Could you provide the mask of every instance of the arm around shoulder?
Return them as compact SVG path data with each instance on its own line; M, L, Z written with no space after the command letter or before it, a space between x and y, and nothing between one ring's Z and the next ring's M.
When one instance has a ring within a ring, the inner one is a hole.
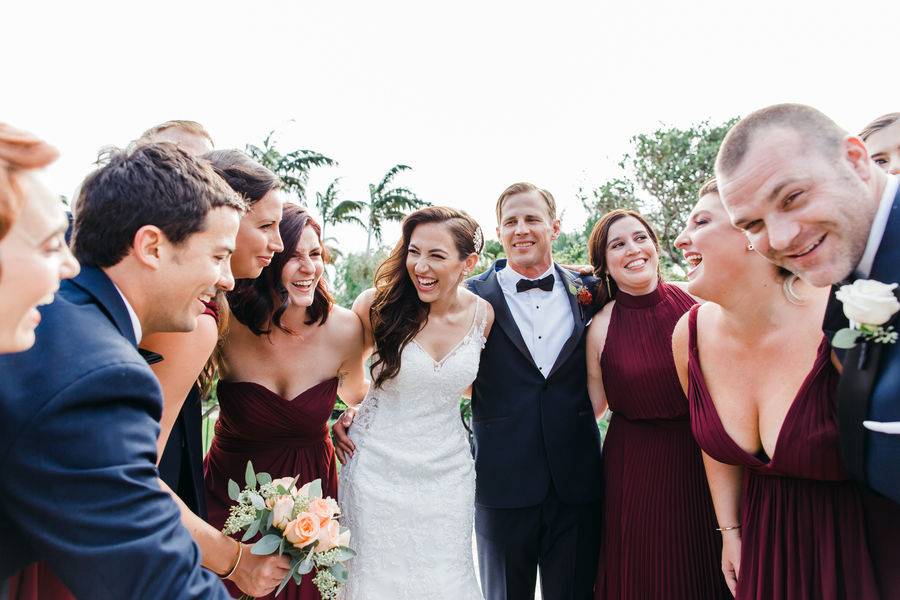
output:
M608 403L603 385L602 372L600 361L605 345L610 319L612 302L601 310L594 318L588 328L586 344L586 367L588 391L595 417L599 419L606 411L608 407Z

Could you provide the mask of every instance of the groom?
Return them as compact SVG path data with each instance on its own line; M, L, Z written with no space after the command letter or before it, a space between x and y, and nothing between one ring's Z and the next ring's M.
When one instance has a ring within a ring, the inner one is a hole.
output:
M794 103L766 107L743 118L725 137L717 157L716 172L722 198L734 225L743 230L755 248L772 262L795 273L813 285L822 287L857 279L872 279L888 284L900 282L900 192L897 177L884 173L873 163L862 140L853 137L816 109ZM845 464L852 475L894 502L868 494L864 498L871 522L875 513L885 513L882 523L893 523L892 528L869 529L869 547L877 566L883 597L900 597L900 573L895 566L900 544L900 472L900 343L888 344L858 344L843 357L843 369L838 391L838 421ZM824 328L832 331L849 326L838 301L832 296ZM895 313L892 323L900 327Z
M587 391L585 357L585 328L592 316L591 303L580 304L578 291L596 284L559 267L552 261L551 247L561 228L551 193L525 182L509 186L497 200L498 234L508 259L496 261L487 272L467 282L469 289L492 304L496 323L484 348L472 394L476 473L476 530L482 588L487 600L533 599L536 573L540 569L542 595L545 600L591 599L598 556L602 477L599 433Z

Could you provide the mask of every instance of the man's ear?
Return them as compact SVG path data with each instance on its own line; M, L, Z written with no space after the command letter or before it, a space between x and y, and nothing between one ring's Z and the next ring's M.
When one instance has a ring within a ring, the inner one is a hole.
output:
M162 260L162 254L169 243L163 232L158 227L151 225L145 225L136 231L133 241L131 252L136 259L142 264L154 270L159 270Z
M552 221L552 231L553 231L551 239L555 240L559 237L561 229L561 221L558 217Z
M868 182L872 175L872 162L869 157L868 151L863 141L859 138L855 136L849 136L844 139L842 151L844 156L852 168L862 180Z

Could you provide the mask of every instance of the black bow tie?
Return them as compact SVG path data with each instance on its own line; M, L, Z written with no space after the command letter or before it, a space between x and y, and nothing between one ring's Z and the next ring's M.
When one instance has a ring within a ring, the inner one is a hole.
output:
M525 279L521 279L516 283L516 292L524 292L536 288L549 292L552 291L554 284L554 277L552 273L540 279L535 280Z

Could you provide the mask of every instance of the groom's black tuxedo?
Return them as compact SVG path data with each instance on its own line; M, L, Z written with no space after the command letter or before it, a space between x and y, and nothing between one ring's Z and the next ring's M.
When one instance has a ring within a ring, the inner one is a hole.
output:
M483 587L487 600L524 598L534 594L534 574L539 563L545 598L588 598L597 564L598 516L603 481L599 434L587 390L585 356L586 327L593 314L591 307L580 305L574 294L567 294L575 325L547 377L541 373L529 351L504 296L497 273L507 265L500 259L487 272L466 282L469 289L492 304L496 318L482 354L478 374L473 384L472 401L476 472L476 525ZM556 272L567 288L596 285L595 279L581 277L556 266Z
M882 422L900 422L900 342L893 344L869 344L865 351L861 343L843 356L843 372L838 392L838 417L841 434L842 449L849 469L859 479L865 480L875 490L900 503L900 435L870 431L862 426L865 419ZM893 200L883 237L876 253L869 278L889 284L900 282L900 189ZM847 322L839 308L839 302L831 300L825 326L831 333L840 327L847 327ZM900 328L900 319L894 318L894 328Z
M54 303L43 308L35 346L27 352L0 357L0 582L35 560L44 560L78 598L119 600L125 598L228 598L226 590L211 573L200 568L198 549L182 525L176 504L158 485L155 462L162 398L158 382L135 346L134 330L124 301L109 278L99 268L85 267L77 278L63 283Z

